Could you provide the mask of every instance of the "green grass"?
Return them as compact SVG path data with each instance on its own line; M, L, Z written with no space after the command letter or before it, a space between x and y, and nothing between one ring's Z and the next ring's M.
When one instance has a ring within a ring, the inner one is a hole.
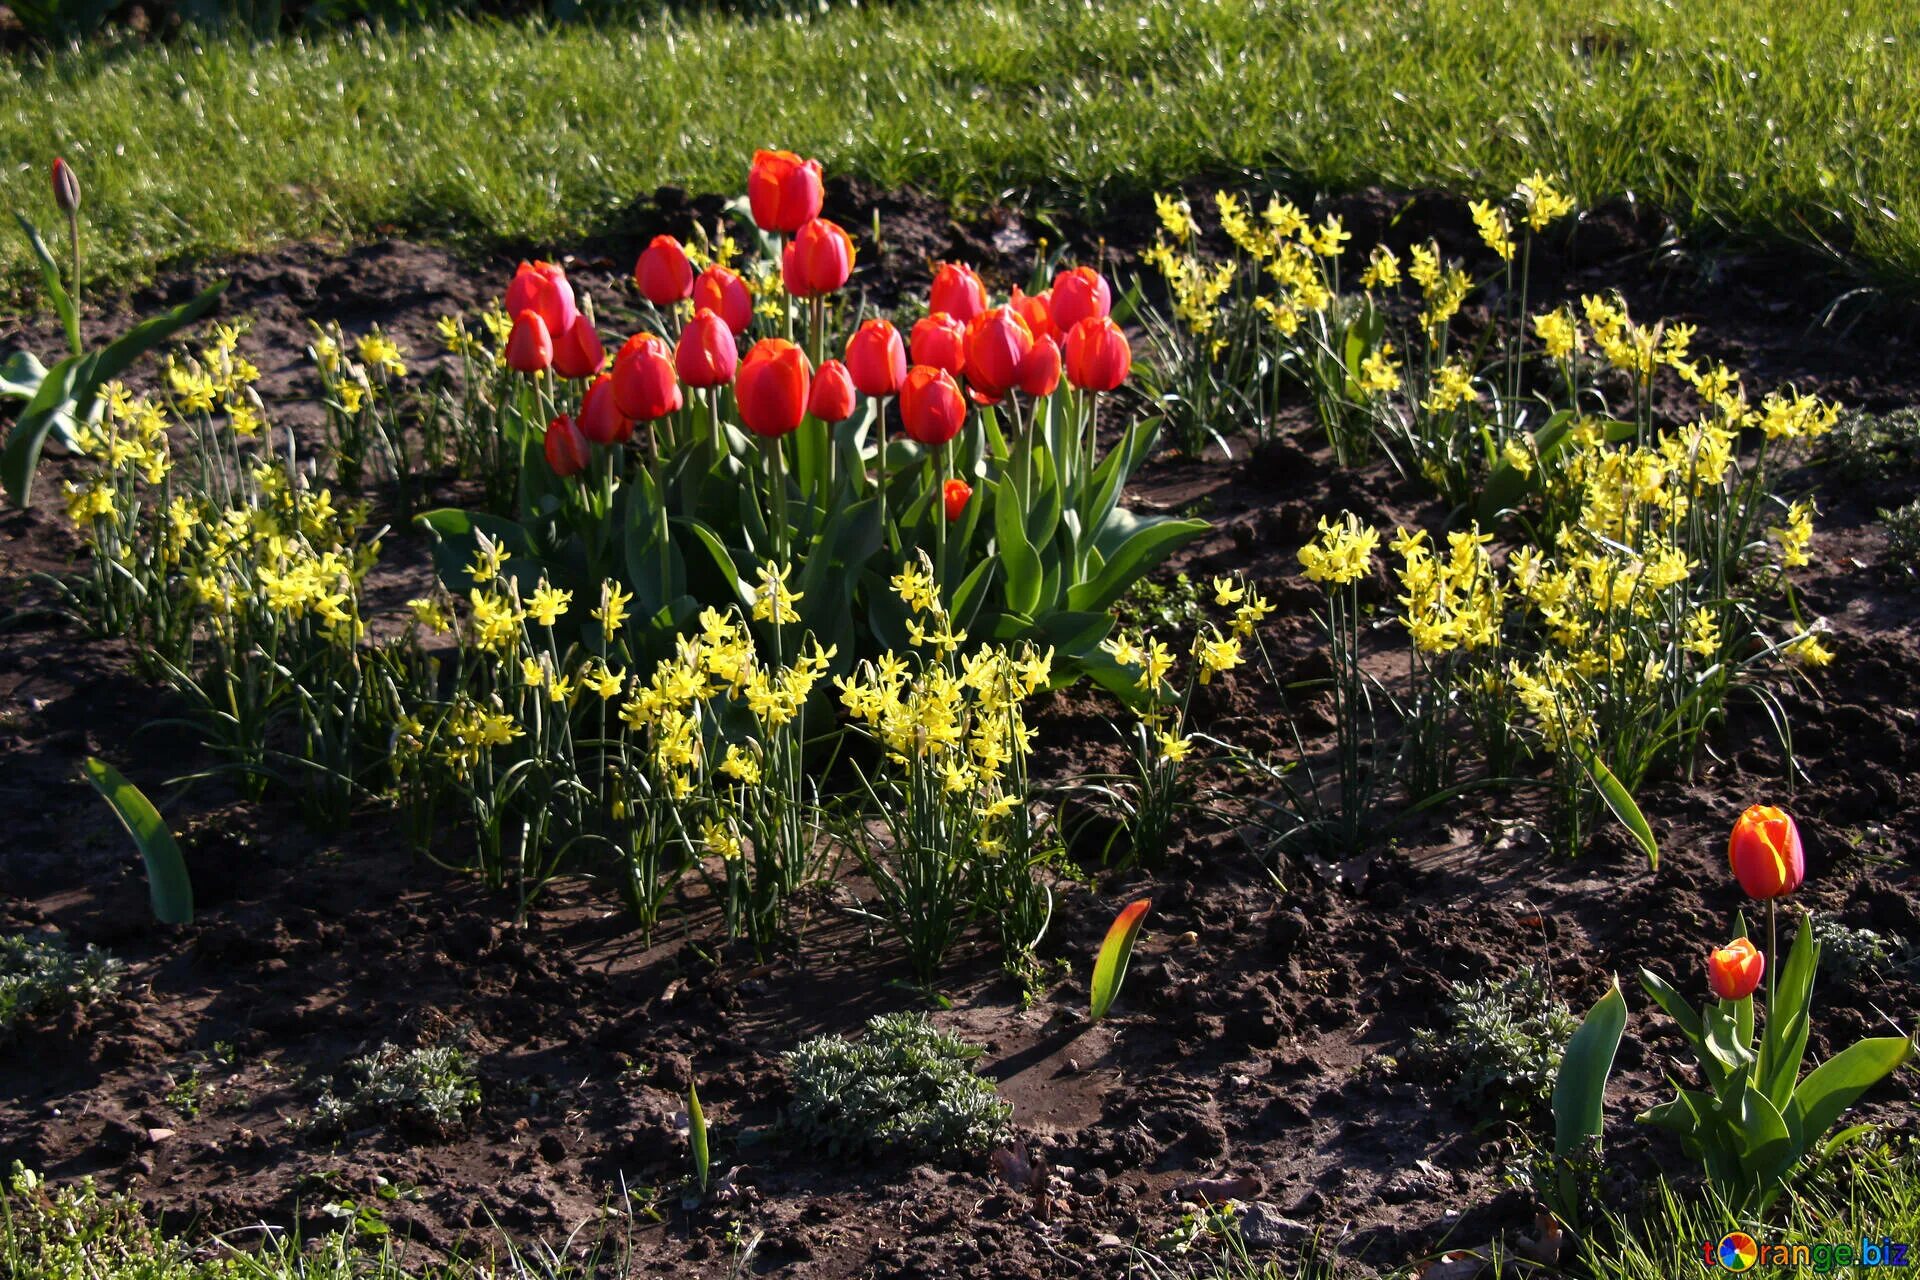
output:
M1076 202L1119 198L1194 175L1263 171L1304 193L1367 184L1495 192L1536 166L1565 173L1587 201L1630 190L1698 223L1846 248L1883 278L1920 280L1920 139L1910 98L1887 87L1920 82L1909 0L1724 0L1710 5L1644 0L1119 0L1097 6L1018 0L965 10L903 2L832 10L805 20L700 14L658 17L617 29L460 24L387 33L344 32L256 45L241 40L92 46L0 65L0 202L53 222L44 169L55 151L72 158L85 184L97 272L121 279L179 255L209 256L317 234L353 239L395 230L485 244L512 237L553 244L617 226L633 197L669 181L700 190L738 191L751 148L772 142L821 156L832 170L981 201L1010 190ZM25 246L6 235L0 272L17 284L27 276Z

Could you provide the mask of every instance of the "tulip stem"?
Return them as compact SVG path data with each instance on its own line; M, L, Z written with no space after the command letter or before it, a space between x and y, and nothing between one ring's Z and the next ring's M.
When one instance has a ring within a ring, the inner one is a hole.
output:
M82 295L82 267L78 213L77 209L68 213L71 260L71 281L70 298L76 317L80 314Z
M944 610L945 603L947 549L945 506L946 486L950 468L950 453L951 441L939 445L938 454L938 484L930 510L935 523L936 539L936 588Z
M1769 1023L1776 1015L1775 995L1779 958L1777 947L1776 914L1777 898L1768 898L1767 906L1768 949L1765 964L1768 1003L1767 1012Z
M891 549L897 545L888 523L886 455L887 451L886 412L889 397L882 396L877 399L876 429L877 433L876 462L876 484L878 495L878 507L884 543Z

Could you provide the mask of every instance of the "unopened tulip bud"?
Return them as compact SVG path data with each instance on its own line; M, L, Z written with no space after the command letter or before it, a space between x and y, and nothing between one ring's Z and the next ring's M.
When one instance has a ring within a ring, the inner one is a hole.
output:
M564 478L575 475L588 468L590 457L588 442L575 425L571 417L564 415L551 420L543 441L544 452L550 467L556 475Z
M81 201L81 188L74 170L63 158L55 158L51 172L51 183L55 202L60 211L70 218L77 214Z
M945 482L942 496L945 516L948 522L954 522L962 517L973 492L971 486L964 481L957 478L951 478Z

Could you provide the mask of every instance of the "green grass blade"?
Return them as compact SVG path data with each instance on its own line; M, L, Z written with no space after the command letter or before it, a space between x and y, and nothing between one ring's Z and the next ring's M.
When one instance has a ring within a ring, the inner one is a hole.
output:
M1151 903L1150 899L1142 899L1129 904L1119 913L1104 939L1096 961L1091 984L1090 1021L1099 1022L1110 1009L1123 983L1132 951Z
M190 923L194 914L191 883L180 850L158 811L142 792L111 765L90 756L84 763L91 783L113 809L134 840L146 863L153 913L164 924L181 925Z

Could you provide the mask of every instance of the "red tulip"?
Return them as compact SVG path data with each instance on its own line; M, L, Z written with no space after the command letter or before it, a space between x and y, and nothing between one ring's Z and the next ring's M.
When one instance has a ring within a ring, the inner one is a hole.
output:
M551 337L564 334L579 313L573 290L561 267L550 263L522 261L506 292L505 309L509 315L518 316L522 311L533 310L539 314Z
M600 372L605 362L605 351L593 325L584 314L579 314L563 334L557 336L553 343L553 367L563 378L576 379L588 378Z
M643 295L656 307L667 307L690 296L693 288L693 272L691 264L681 244L671 235L658 235L653 238L639 256L634 273L635 281Z
M54 199L59 210L70 218L77 213L81 200L81 190L76 174L63 158L57 157L53 162L50 176Z
M945 369L916 364L909 371L900 395L901 414L906 433L911 439L930 447L943 445L959 434L965 419L966 403L953 377Z
M690 387L707 388L726 384L733 379L738 361L738 350L735 336L721 317L711 310L700 310L685 327L675 348L674 364L680 378Z
M818 160L803 160L794 153L785 151L757 150L753 158L748 179L748 194L752 216L756 224L764 231L791 234L819 215L823 202L822 170Z
M986 310L987 300L984 287L974 270L963 264L947 263L940 266L931 285L929 311L934 312L945 312L965 325Z
M959 478L950 478L944 483L942 496L945 516L950 523L961 518L972 495L972 487Z
M814 377L807 411L814 417L824 422L833 423L842 421L851 416L854 406L854 385L846 365L837 360L829 359L822 363Z
M551 366L553 359L553 343L547 326L538 312L528 309L516 313L504 358L509 367L519 372L530 374L544 371Z
M1729 857L1733 872L1743 891L1754 899L1767 900L1793 892L1805 878L1805 857L1800 835L1793 820L1785 811L1773 806L1755 805L1748 808L1736 822L1729 841Z
M778 438L796 430L808 409L811 371L806 355L797 345L783 339L769 338L754 344L740 364L735 383L735 396L744 426L757 435Z
M664 340L650 332L630 337L615 357L612 374L615 402L620 414L636 421L651 421L681 409L683 402L681 388L676 380L671 352Z
M812 297L834 292L843 286L850 275L855 256L853 243L845 230L826 219L815 218L800 228L788 242L783 253L782 270L783 282L788 293L797 297Z
M745 333L750 326L753 313L753 301L751 293L745 282L738 274L726 267L714 265L700 273L693 285L693 300L696 311L711 310L720 316L730 330L736 335Z
M965 366L966 325L947 313L935 312L916 322L911 332L910 345L913 364L932 366L957 377Z
M1038 294L1028 295L1016 287L1012 293L1010 304L1021 316L1036 340L1045 337L1054 338L1057 342L1059 335L1052 316L1050 290L1044 290Z
M545 433L543 445L545 455L551 469L560 477L570 477L586 469L590 460L589 444L569 416L561 415L551 421Z
M896 395L907 375L907 357L905 346L896 328L885 319L870 319L862 324L848 342L846 348L846 363L855 387L868 396L878 397Z
M1130 347L1124 334L1110 318L1105 316L1083 319L1068 334L1065 346L1064 359L1067 378L1075 387L1092 391L1109 391L1119 386L1128 375L1131 361Z
M588 441L605 446L622 443L631 437L635 424L619 411L611 373L602 373L590 384L582 400L577 425L580 432Z
M991 308L979 316L968 327L965 366L965 373L970 387L991 401L998 399L1017 383L1022 367L1034 344L1032 335L1023 319L1010 306Z
M1741 937L1724 947L1712 949L1708 958L1709 985L1718 999L1734 1001L1749 997L1761 983L1765 968L1765 957L1747 938Z
M1082 321L1089 318L1105 318L1111 313L1111 292L1108 283L1100 273L1089 267L1078 267L1057 273L1050 295L1050 314L1060 332L1070 333Z
M1052 394L1059 384L1061 373L1061 354L1058 346L1052 337L1048 336L1036 340L1021 366L1017 385L1024 394L1035 397L1042 397Z

